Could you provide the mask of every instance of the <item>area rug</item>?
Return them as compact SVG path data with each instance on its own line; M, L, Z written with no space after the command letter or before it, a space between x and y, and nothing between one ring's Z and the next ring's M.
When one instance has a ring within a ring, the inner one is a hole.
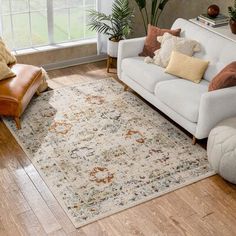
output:
M14 121L6 119L4 121L26 153L29 158L40 174L75 226L79 227L144 202L202 179L214 174L209 165L205 150L198 145L193 146L189 137L151 108L131 92L124 92L123 86L113 79L109 78L97 81L59 89L43 93L39 98L34 98L22 118L22 130L16 130Z

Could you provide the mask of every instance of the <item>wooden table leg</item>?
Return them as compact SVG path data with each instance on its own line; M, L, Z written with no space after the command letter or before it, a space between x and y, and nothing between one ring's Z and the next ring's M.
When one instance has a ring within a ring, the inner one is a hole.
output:
M108 56L107 61L107 73L109 73L109 71L111 64L111 58L112 57Z
M110 69L112 68L116 68L118 67L114 64L117 60L117 58L113 57L112 57L108 55L107 62L107 73L110 73Z

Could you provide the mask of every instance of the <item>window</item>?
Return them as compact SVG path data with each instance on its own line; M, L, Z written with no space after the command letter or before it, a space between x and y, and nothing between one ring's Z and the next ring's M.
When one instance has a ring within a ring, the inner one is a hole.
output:
M86 39L95 38L96 34L88 29L87 22L88 24L88 15L87 11L90 9L96 9L96 0L0 0L0 33L9 47L15 50L20 49L40 46Z

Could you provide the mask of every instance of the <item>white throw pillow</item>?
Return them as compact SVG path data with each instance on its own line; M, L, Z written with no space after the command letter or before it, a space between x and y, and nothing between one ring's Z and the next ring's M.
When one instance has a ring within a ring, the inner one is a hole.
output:
M168 33L166 33L162 36L156 38L161 44L161 48L155 52L155 55L153 59L149 58L150 57L145 58L145 62L148 63L153 63L162 67L166 68L170 60L171 55L172 51L176 51L186 55L191 56L196 52L200 51L201 50L201 46L200 45L197 41L189 39L174 36Z

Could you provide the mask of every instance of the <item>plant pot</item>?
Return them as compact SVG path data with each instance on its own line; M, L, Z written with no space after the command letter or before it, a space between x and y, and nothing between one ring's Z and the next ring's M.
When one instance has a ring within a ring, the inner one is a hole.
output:
M233 34L236 34L236 21L233 20L231 18L229 22L231 30Z
M119 42L113 41L109 39L108 41L107 50L107 54L111 57L117 58L118 54L118 50Z

